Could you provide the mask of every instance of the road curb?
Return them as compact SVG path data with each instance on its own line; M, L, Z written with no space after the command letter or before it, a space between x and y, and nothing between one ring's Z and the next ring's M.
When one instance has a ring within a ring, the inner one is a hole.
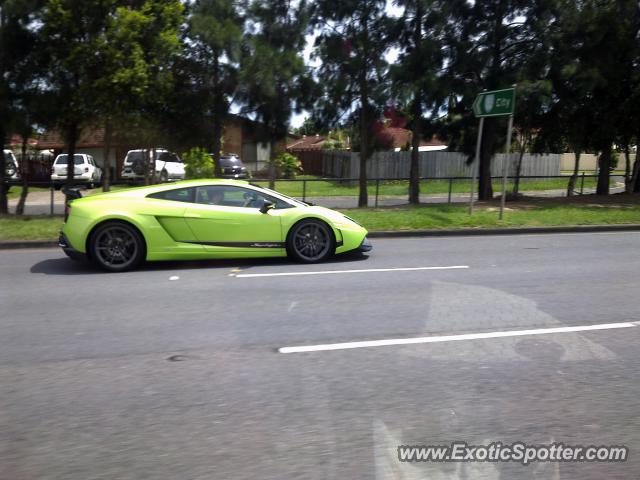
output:
M461 236L501 235L569 233L610 232L640 231L640 224L619 224L617 225L587 225L565 226L535 227L515 227L493 228L441 229L417 230L387 231L370 231L367 237L374 238L392 238L415 237L436 237Z
M503 235L534 234L608 232L640 231L640 224L622 224L620 225L590 225L546 227L522 227L481 229L483 228L469 229L453 229L449 230L441 229L389 231L371 231L367 234L369 238L393 238L416 237L437 237L460 236ZM51 248L58 247L58 241L38 240L32 241L24 240L22 241L0 241L0 250L39 248Z

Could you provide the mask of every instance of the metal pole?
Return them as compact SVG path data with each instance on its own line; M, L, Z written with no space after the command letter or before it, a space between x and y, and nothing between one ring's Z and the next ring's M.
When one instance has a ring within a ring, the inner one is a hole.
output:
M306 202L306 179L303 179L303 202Z
M480 152L482 137L484 122L484 117L480 118L478 133L476 149L474 161L472 165L472 175L471 190L469 208L469 214L473 214L474 204L475 186L477 178L477 171L479 167L480 157Z
M509 118L507 133L507 138L506 147L503 170L502 192L499 219L503 219L505 205L506 199L506 187L510 154L511 138L512 134L513 120L513 114Z
M50 215L53 216L54 214L54 184L52 180L50 183Z
M452 191L452 186L453 178L450 177L449 180L448 198L448 202L449 204L451 203Z
M378 178L376 178L375 203L375 208L379 207L378 206L378 201L379 189L380 179Z

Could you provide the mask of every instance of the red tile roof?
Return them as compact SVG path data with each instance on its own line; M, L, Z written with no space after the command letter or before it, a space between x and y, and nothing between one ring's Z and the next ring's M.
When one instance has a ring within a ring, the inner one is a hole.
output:
M286 147L287 151L317 150L321 149L326 139L326 137L318 135L313 136L304 136L300 139L292 143Z
M104 127L98 127L96 128L84 128L76 145L77 148L100 148L104 146ZM56 130L48 130L43 135L38 144L38 149L61 149L65 148L65 142L60 131Z

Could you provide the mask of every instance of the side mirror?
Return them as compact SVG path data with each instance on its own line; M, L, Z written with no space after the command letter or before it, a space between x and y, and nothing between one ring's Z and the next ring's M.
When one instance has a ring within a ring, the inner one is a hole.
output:
M259 209L261 213L266 214L269 210L274 208L275 206L274 202L272 202L268 200L264 199L263 204Z

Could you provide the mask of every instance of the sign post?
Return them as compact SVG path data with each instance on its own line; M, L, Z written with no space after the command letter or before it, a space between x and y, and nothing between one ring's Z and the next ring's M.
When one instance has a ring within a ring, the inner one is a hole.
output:
M493 117L510 116L507 134L506 156L503 171L502 193L500 213L500 220L503 216L506 193L506 183L508 171L508 157L510 149L512 128L513 124L513 115L515 107L515 86L505 89L489 91L485 91L478 94L473 104L473 111L475 116L480 119L478 138L476 148L476 154L472 168L473 173L472 178L470 206L469 211L471 215L473 212L474 194L476 178L476 172L479 167L483 125L485 117Z

